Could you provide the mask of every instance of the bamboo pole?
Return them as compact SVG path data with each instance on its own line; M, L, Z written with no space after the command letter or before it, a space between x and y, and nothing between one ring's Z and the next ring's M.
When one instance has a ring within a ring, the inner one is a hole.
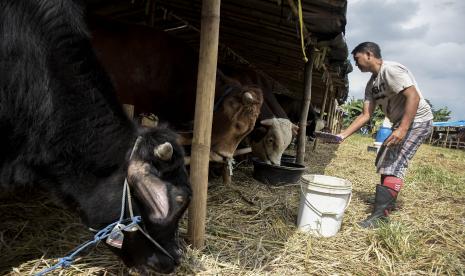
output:
M333 109L334 101L332 97L332 92L331 94L330 103L328 111L327 122L327 127L331 133L332 118L333 120Z
M337 108L338 104L336 98L333 101L332 115L331 116L330 129L331 133L334 133L334 124L336 119L337 113Z
M330 84L329 86L326 82L326 87L324 96L322 105L320 109L319 119L324 120L325 116L324 114L325 114L326 103L327 101L328 95L330 88ZM317 146L318 140L319 139L315 139L313 143L312 151L315 151Z
M324 115L326 106L326 103L328 95L329 89L329 85L326 85L326 88L323 101L320 112L320 116L319 117L320 119L324 119Z
M332 128L332 133L337 133L337 131L339 124L340 116L340 112L336 107L335 118L335 122Z
M329 98L329 102L328 113L326 122L326 127L330 129L330 126L332 118L332 113L334 102L333 95L333 91L331 91Z
M306 131L307 119L310 105L311 101L312 85L312 79L314 56L315 56L313 50L311 50L309 60L305 65L305 78L304 82L305 82L304 94L301 109L301 113L299 125L298 142L298 146L296 156L296 163L304 166L304 161L306 141Z
M193 195L188 214L188 235L191 243L194 248L200 248L204 246L205 238L205 226L206 218L209 156L211 143L211 137L215 84L218 50L220 11L220 0L204 0L202 6L202 13L200 43L199 60L196 103L195 107L194 130L190 168L190 179L193 191Z

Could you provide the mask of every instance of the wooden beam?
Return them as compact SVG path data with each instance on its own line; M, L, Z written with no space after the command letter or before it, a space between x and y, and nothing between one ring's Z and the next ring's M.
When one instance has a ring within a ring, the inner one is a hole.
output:
M188 214L188 235L192 244L193 248L200 248L204 246L205 238L205 228L207 205L208 175L210 146L211 146L211 136L215 85L217 62L219 33L220 11L220 0L204 0L202 6L201 30L198 74L196 103L195 108L194 131L190 169L190 178L192 187L193 195Z
M301 165L305 165L305 161L304 159L305 155L306 139L306 129L308 113L311 100L312 89L312 79L314 56L313 48L310 53L309 61L305 65L305 83L301 111L299 126L298 141L298 146L296 156L296 163Z

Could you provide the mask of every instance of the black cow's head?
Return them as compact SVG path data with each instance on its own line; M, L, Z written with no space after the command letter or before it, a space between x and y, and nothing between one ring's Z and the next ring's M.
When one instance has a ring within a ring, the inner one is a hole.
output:
M128 180L139 214L142 218L142 225L146 232L169 254L165 253L139 231L125 233L124 241L121 249L118 253L127 266L134 268L140 272L146 271L150 268L163 273L171 273L179 263L180 251L177 241L177 232L179 220L185 211L190 201L191 193L187 172L184 165L184 153L182 149L176 142L176 136L169 130L156 128L142 134L138 147L129 163L128 172Z

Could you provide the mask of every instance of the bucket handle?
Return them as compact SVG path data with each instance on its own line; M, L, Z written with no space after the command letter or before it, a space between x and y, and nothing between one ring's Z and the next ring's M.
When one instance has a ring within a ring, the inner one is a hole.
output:
M332 212L322 212L320 211L308 201L303 190L303 186L302 184L300 185L301 189L301 195L304 196L305 201L312 210L316 212L319 216L336 216L339 214ZM345 212L349 205L351 201L352 197L352 191L349 196L349 198L348 202L347 202L343 212Z

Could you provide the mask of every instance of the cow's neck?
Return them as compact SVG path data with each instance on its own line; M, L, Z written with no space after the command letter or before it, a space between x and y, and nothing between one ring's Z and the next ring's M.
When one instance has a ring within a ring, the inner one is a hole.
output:
M69 191L77 204L80 215L86 225L93 228L97 229L116 221L119 218L122 206L122 201L124 182L127 175L127 161L122 163L126 164L115 169L108 177L96 177L92 175L85 175L83 179L81 179L80 183L69 183L72 185L64 185L68 187L79 187L73 191ZM128 160L132 148L129 148L126 159ZM134 142L137 137L133 137ZM133 204L137 209L137 204Z

